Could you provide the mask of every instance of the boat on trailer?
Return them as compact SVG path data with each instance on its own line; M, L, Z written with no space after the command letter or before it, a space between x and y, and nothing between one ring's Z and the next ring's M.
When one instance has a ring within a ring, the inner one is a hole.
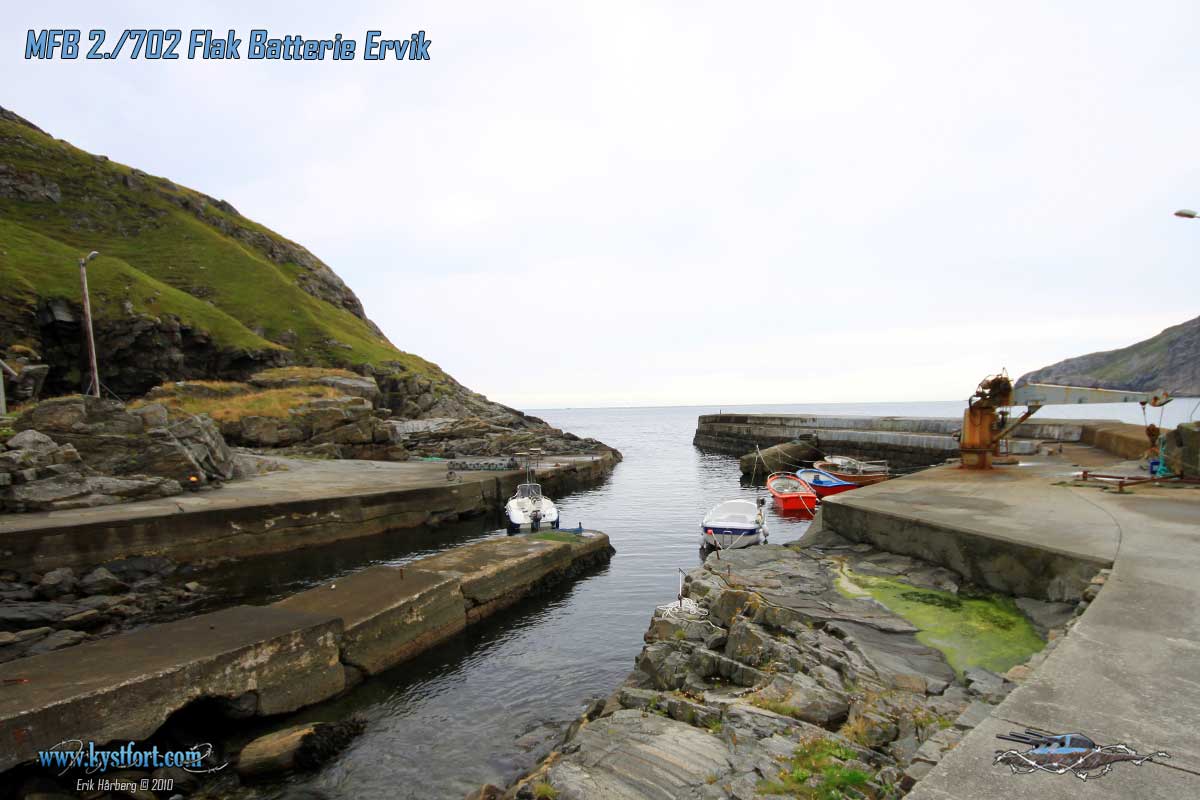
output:
M818 493L803 479L792 473L776 472L769 475L766 481L767 489L780 509L790 511L804 511L811 512L815 511L819 498Z
M891 475L886 461L865 461L845 456L829 456L824 460L816 462L813 467L829 473L839 479L861 486L867 486L887 480Z
M857 484L840 478L822 469L812 468L805 468L796 471L797 477L810 485L820 499L856 488Z
M741 499L724 501L713 507L703 518L701 526L701 549L705 551L742 548L765 542L767 535L767 529L762 508L765 503L765 498L760 498L756 501Z
M553 501L543 496L541 486L536 480L536 469L541 453L541 449L532 449L527 453L517 453L518 457L525 456L526 481L519 484L515 493L506 503L505 512L508 533L513 534L523 531L539 531L543 526L558 530L560 521L559 512Z

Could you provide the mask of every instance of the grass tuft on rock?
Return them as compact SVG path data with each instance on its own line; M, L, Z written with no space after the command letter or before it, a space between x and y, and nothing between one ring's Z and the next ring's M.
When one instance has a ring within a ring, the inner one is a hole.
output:
M551 530L553 531L544 532L531 535L531 538L546 541L569 543L575 543L580 540L578 536L574 534Z
M761 794L790 796L815 800L840 800L853 797L876 798L870 787L871 776L861 770L845 766L844 762L855 759L857 754L846 746L827 738L812 738L803 741L783 764L777 780L759 782L756 788Z
M310 385L252 391L244 384L227 384L223 382L211 382L232 386L244 386L247 390L241 393L231 392L227 394L203 395L179 393L171 393L132 402L129 407L136 408L152 403L159 403L171 410L193 415L206 414L218 422L226 422L254 416L288 419L291 411L313 400L340 397L341 393L330 386Z

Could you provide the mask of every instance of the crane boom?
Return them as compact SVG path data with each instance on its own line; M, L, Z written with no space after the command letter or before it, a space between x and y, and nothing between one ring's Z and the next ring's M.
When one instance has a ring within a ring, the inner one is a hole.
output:
M1166 405L1172 399L1166 391L1148 392L1136 392L1052 384L1028 383L1015 388L1007 374L1003 373L985 378L969 400L960 437L960 451L963 467L969 469L991 469L993 456L998 455L999 442L1008 436L1021 424L1045 405L1135 402L1156 407ZM998 415L997 409L1026 405L1026 412L1011 422L1007 419L1007 412Z

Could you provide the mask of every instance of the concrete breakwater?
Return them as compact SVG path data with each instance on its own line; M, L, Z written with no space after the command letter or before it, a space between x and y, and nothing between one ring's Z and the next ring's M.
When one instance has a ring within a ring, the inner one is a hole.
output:
M957 457L959 452L958 434L961 428L961 418L866 416L833 416L790 414L713 414L699 416L693 443L698 447L732 455L741 456L754 450L801 439L808 439L819 452L871 459L885 459L897 467L924 467ZM1022 423L1009 445L1013 454L1035 453L1039 442L1085 442L1087 429L1101 423L1063 420L1040 420Z
M286 469L230 483L221 489L113 506L0 516L0 556L8 569L43 571L61 567L84 567L135 555L160 555L182 562L264 555L341 540L442 523L495 510L511 495L524 474L517 470L448 473L445 462L391 462L279 459ZM551 496L598 482L612 469L618 457L612 450L589 456L556 456L537 473L544 489Z
M493 539L449 551L400 567L377 566L292 596L269 606L239 606L2 664L0 678L6 688L0 696L0 771L34 759L36 752L65 740L140 741L150 737L173 713L203 699L238 717L284 714L337 695L369 675L378 674L427 649L501 609L611 557L612 549L605 534L590 531L579 534L560 532Z

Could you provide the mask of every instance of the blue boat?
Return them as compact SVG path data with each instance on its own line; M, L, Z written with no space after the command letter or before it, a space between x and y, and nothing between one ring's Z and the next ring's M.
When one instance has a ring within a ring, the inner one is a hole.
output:
M809 484L820 498L856 488L857 484L841 479L824 470L813 468L805 468L796 471L797 477Z

